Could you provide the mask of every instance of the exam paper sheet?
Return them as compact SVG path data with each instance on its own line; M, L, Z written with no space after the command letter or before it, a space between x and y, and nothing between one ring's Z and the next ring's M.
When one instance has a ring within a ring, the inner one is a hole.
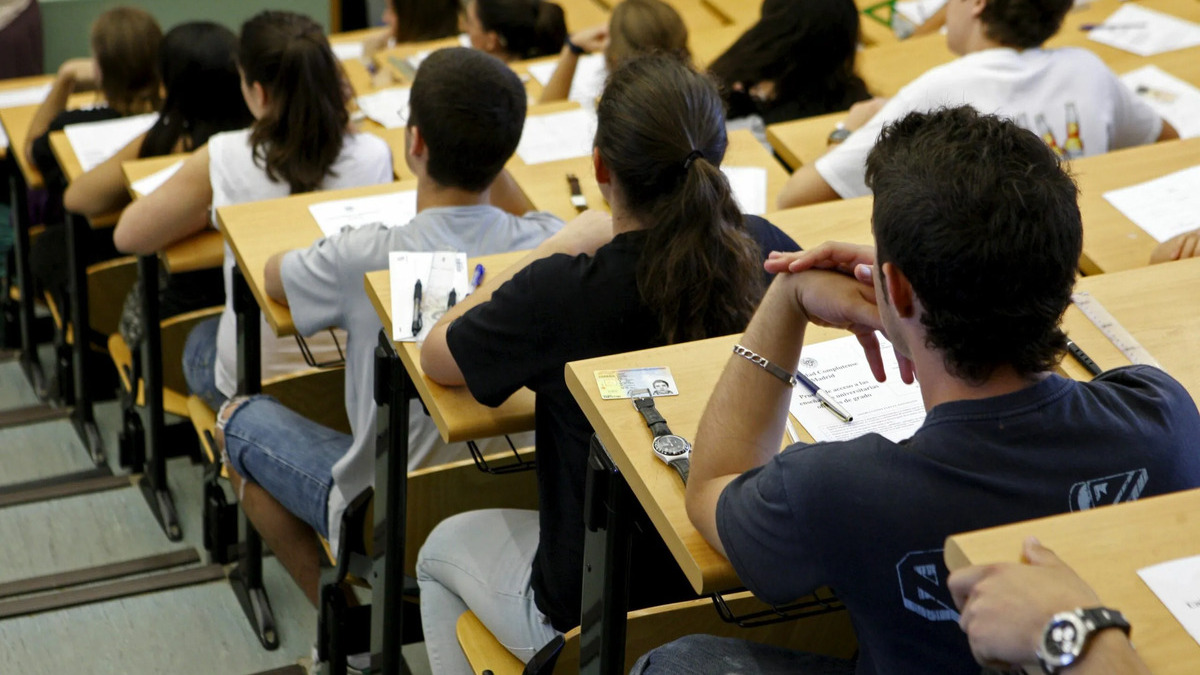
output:
M1200 164L1150 181L1104 193L1104 198L1123 214L1160 243L1178 235L1200 227Z
M767 169L760 167L722 167L722 171L727 177L736 200L744 214L760 216L767 212Z
M525 163L531 165L591 155L596 128L596 114L586 108L558 113L528 117L516 152Z
M1088 33L1088 39L1142 56L1147 56L1200 45L1200 26L1192 22L1134 4L1125 4Z
M83 171L87 172L111 157L118 151L136 138L150 129L158 118L157 112L105 121L68 125L63 129Z
M354 198L317 203L309 206L309 211L325 236L332 236L346 229L357 229L368 225L381 224L388 228L406 225L415 217L417 210L416 202L417 198L416 191L410 190L375 196Z
M362 59L364 55L364 45L362 41L348 42L332 43L331 48L336 58L342 60Z
M926 414L918 383L906 384L902 381L891 343L880 335L879 342L887 376L885 383L876 381L870 370L861 346L853 335L803 347L799 369L853 415L853 422L843 422L827 409L800 383L794 389L789 411L817 442L842 441L875 432L894 442L899 442L910 437L923 424Z
M465 252L424 252L394 251L389 254L389 269L392 301L392 341L423 342L431 328L452 305L450 297L453 290L456 302L466 297L470 290L467 272L467 257ZM419 331L414 333L414 308L418 306L416 287L420 283L420 302L421 322Z
M389 129L406 127L409 114L409 107L410 87L384 89L374 93L357 97L356 101L361 111L372 120Z
M1163 117L1177 130L1181 138L1188 138L1200 136L1200 90L1189 83L1173 76L1154 65L1149 65L1124 74L1120 78L1123 84Z
M48 94L52 86L50 83L45 85L28 87L0 92L0 108L5 108L39 104L43 101ZM9 140L2 125L0 125L0 149L7 148L9 144Z
M1200 555L1161 563L1138 570L1138 574L1142 579L1195 640L1200 644Z
M180 169L184 160L180 160L161 170L134 182L131 185L134 192L142 196L148 195L155 191Z
M604 55L600 53L579 56L567 100L579 102L588 106L594 106L596 99L602 94L608 73ZM535 64L528 66L529 74L544 87L548 84L558 65L558 60Z

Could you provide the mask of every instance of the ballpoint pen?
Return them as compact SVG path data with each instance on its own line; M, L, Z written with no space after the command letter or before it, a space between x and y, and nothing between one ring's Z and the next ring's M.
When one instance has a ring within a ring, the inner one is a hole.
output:
M1080 30L1087 32L1095 30L1115 30L1138 29L1146 28L1144 23L1111 24L1099 23L1085 23L1080 26Z
M1068 338L1067 341L1067 347L1068 351L1080 364L1084 366L1093 377L1101 374L1103 371L1094 360L1089 357L1078 345Z
M484 278L485 268L483 264L477 264L474 269L474 274L471 283L472 288L478 288Z
M795 370L795 375L796 381L804 385L827 409L844 422L849 422L853 420L853 415L832 398L826 391L821 388L801 372Z
M418 279L415 283L414 287L413 308L413 314L412 331L414 338L419 334L423 326L421 309L422 295L422 282Z
M457 294L456 289L452 288L449 294L447 304L447 309L453 308L455 306L457 299Z
M579 180L576 175L569 172L566 176L571 194L571 202L578 213L582 213L588 209L588 205L585 197L582 192Z

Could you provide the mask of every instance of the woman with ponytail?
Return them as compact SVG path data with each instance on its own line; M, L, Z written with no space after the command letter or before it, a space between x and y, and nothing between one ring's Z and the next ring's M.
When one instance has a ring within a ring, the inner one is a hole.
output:
M435 324L422 349L422 364L428 376L444 385L466 385L480 403L498 405L523 386L536 392L537 467L540 511L492 510L465 513L443 521L426 540L417 565L423 628L432 669L439 673L470 673L454 632L460 613L470 609L515 656L527 662L547 641L579 624L585 479L591 427L567 388L563 373L566 362L743 331L766 286L762 262L771 250L796 250L796 243L764 220L741 215L720 165L727 145L722 101L714 83L674 58L655 54L626 62L613 73L598 106L594 156L595 173L613 215L587 211L510 270L494 276ZM663 571L632 578L631 609L689 597L691 592L661 541L653 534L634 541L635 564Z
M466 4L465 27L472 47L486 52L506 62L522 60L557 54L562 48L567 37L564 12L560 6L546 0L471 0Z
M307 17L290 12L265 11L244 23L236 50L243 97L255 122L247 129L216 134L186 160L178 172L156 191L128 206L112 235L118 250L140 254L153 253L211 226L209 212L225 205L283 197L292 194L389 182L392 178L390 150L380 138L350 131L346 94L339 65L319 25ZM215 409L236 390L236 336L231 294L233 254L226 245L224 268L225 310L219 318L198 325L187 340L184 369L191 390ZM307 365L294 340L271 338L272 332L263 328L262 375L263 379L300 370ZM318 361L337 357L337 347L331 339L306 341Z

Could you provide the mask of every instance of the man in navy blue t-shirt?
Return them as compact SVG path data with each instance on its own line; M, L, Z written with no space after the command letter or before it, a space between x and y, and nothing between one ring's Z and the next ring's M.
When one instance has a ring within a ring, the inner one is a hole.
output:
M1114 369L1084 384L1051 373L1066 346L1059 324L1070 298L1083 239L1075 185L1040 138L1008 121L957 108L909 115L886 128L868 159L867 177L875 193L873 217L875 248L835 244L774 259L767 268L779 272L740 343L760 360L733 355L705 411L694 447L687 497L688 515L710 544L729 558L746 586L764 600L783 604L828 584L849 609L859 638L859 661L841 667L859 673L978 673L946 581L942 542L950 534L1200 486L1200 413L1183 387L1161 370L1143 366ZM912 438L896 444L874 433L849 441L799 445L777 454L792 388L782 379L798 364L805 328L809 322L845 328L859 335L878 378L883 371L874 331L883 330L894 344L905 380L918 376L928 418ZM806 656L756 648L742 642L696 639L652 652L642 665L649 672L762 672L777 666L798 673L811 665Z

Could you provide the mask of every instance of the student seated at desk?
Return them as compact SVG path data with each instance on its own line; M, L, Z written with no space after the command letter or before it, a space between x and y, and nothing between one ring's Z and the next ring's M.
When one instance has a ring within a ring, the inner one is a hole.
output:
M507 62L529 59L556 54L562 49L566 36L565 16L561 6L546 0L469 0L466 6L464 26L472 46Z
M364 41L364 51L368 55L394 44L427 41L458 35L460 4L459 0L388 0L385 6L382 18L386 27Z
M826 585L836 590L854 622L860 648L857 669L846 663L845 672L978 674L947 585L942 543L948 535L1200 486L1200 414L1185 388L1161 370L1141 365L1114 369L1084 383L1051 373L1066 348L1060 321L1070 301L1083 239L1076 186L1041 139L1013 123L963 107L909 115L886 127L868 159L868 180L875 190L873 215L874 247L827 244L804 254L775 257L766 267L779 273L740 342L763 362L733 354L704 411L695 442L686 494L689 519L713 548L727 556L744 585L764 601L785 604ZM873 432L846 441L796 445L778 453L792 388L775 373L791 373L801 357L805 327L811 322L856 332L878 379L883 372L875 331L887 332L906 378L918 377L927 418L911 438L896 444ZM807 655L763 650L748 642L694 636L649 654L644 672L717 672L730 661L752 660L757 672L802 672Z
M162 40L159 67L166 95L157 121L150 130L136 138L112 157L74 180L63 195L63 203L68 210L90 217L117 211L131 202L122 171L122 164L131 160L194 150L202 146L216 133L245 128L253 119L242 96L236 61L237 38L228 28L212 22L188 22L172 28ZM160 317L165 318L200 308L221 304L224 294L219 270L204 270L169 276L160 293Z
M855 58L858 47L860 13L852 0L764 0L760 19L710 65L709 70L721 82L729 101L729 119L757 116L766 124L840 111L869 96L865 85L855 72Z
M455 48L436 51L423 61L413 84L406 142L408 164L418 179L418 215L404 227L369 226L320 240L310 248L277 254L266 265L266 290L271 297L289 306L298 331L306 336L334 325L348 332L344 404L354 432L353 437L330 430L296 414L270 397L231 400L219 413L224 422L223 445L235 487L243 483L241 503L249 519L316 606L322 552L314 531L336 544L343 511L349 502L373 484L375 443L374 352L382 325L364 290L363 276L370 271L388 268L390 251L463 251L473 256L533 248L562 227L562 221L550 214L533 212L519 218L492 205L519 191L502 169L517 147L523 129L527 96L516 74L498 59L471 49ZM468 457L464 443L446 445L417 400L411 404L408 465L410 470Z
M1040 46L1057 32L1073 0L949 0L947 6L947 46L961 58L933 69L906 85L858 129L848 120L845 130L831 130L830 143L836 146L812 164L804 165L793 174L778 197L779 208L870 194L865 178L866 158L883 126L913 111L929 111L943 106L970 105L983 113L1003 115L1041 136L1058 154L1069 159L1179 137L1175 129L1127 87L1097 56L1082 48L1044 49Z
M599 104L594 160L597 179L612 210L611 218L582 215L505 273L494 276L436 323L422 349L422 364L429 378L446 385L466 385L480 403L498 405L523 386L536 392L536 459L540 511L488 510L460 514L437 525L421 550L418 564L423 628L432 669L439 674L471 672L455 636L457 618L469 608L515 656L526 661L555 636L580 624L584 489L591 426L565 385L564 365L571 361L741 331L765 288L761 262L770 250L796 250L795 242L764 220L743 216L719 167L727 144L722 101L712 81L671 57L655 55L629 61L613 73ZM664 570L662 575L634 576L630 601L636 608L692 595L661 540L656 535L633 544L642 569Z
M31 121L25 153L42 175L48 196L42 220L47 227L33 244L30 253L30 270L37 282L62 302L69 277L63 197L66 179L50 147L49 132L62 130L67 125L108 120L156 111L161 103L158 63L162 32L154 18L142 9L123 7L103 12L92 25L90 36L91 58L69 59L60 67L51 90ZM88 241L80 248L87 254L89 264L116 256L107 230L89 231ZM68 99L73 92L98 89L105 101L94 107L66 110Z
M317 190L385 183L392 181L391 153L383 140L374 135L349 131L349 116L340 68L319 25L304 15L269 10L253 17L242 26L238 54L244 98L255 121L249 129L215 134L205 146L194 152L164 185L126 208L112 236L118 250L147 255L209 227L209 212L226 205L275 198ZM184 370L191 391L215 409L236 391L236 330L231 291L234 257L227 243L224 263L225 309L220 317L200 324L192 331L185 346ZM262 375L263 379L304 369L307 365L293 338L274 338L264 319L262 329ZM332 339L311 339L307 343L318 363L338 357Z
M541 103L565 100L570 96L579 56L603 51L606 71L611 72L621 63L638 55L655 52L673 54L686 61L690 61L687 27L675 9L661 0L625 0L614 7L608 24L589 28L578 32L567 39L553 75L544 88L540 99ZM602 92L587 92L590 97L587 102L589 107Z

